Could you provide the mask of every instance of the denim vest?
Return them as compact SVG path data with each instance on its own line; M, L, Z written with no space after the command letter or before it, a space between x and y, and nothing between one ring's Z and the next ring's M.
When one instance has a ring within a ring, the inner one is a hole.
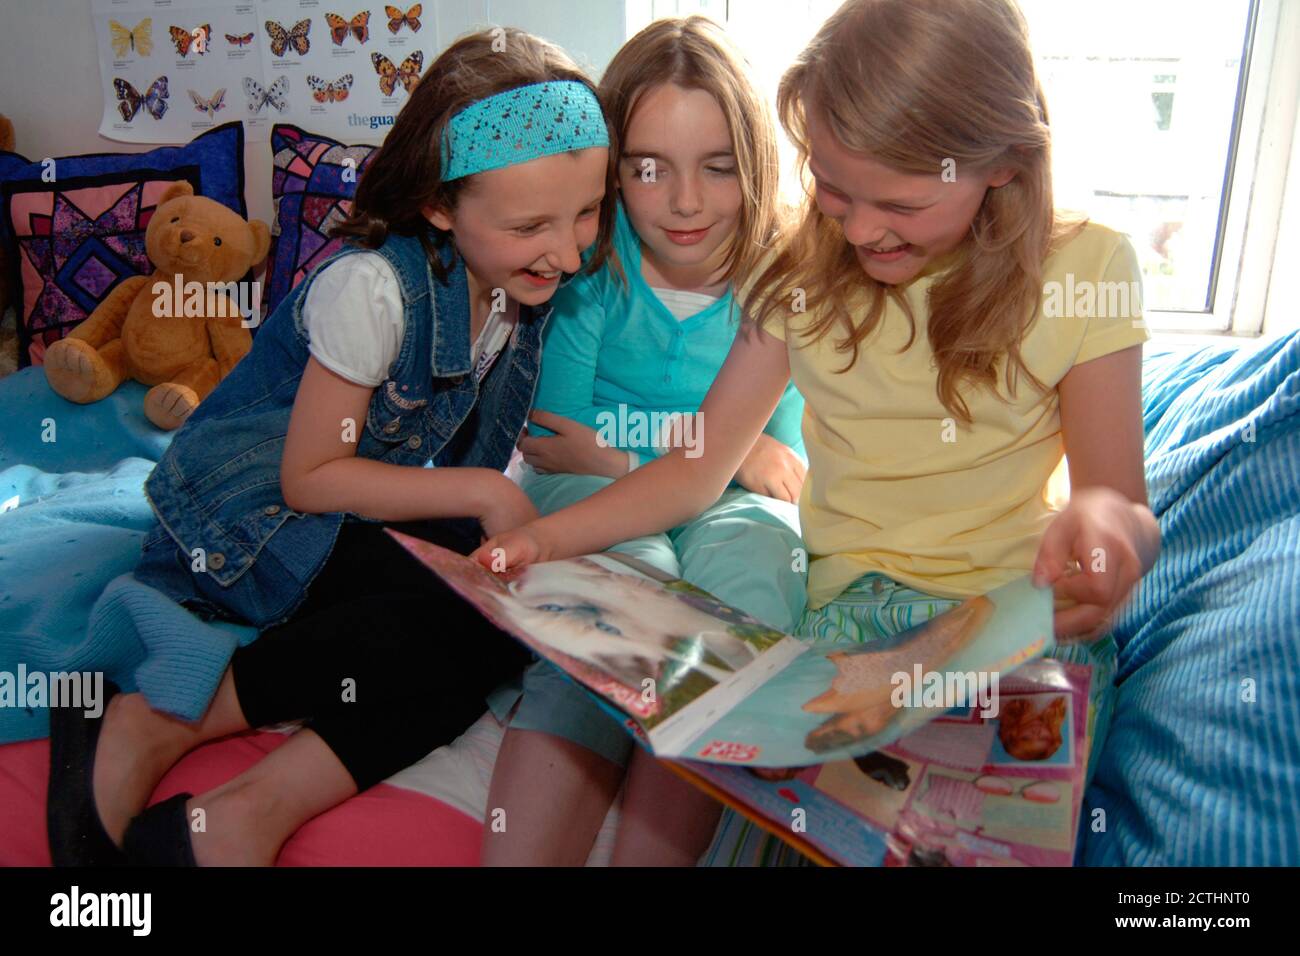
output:
M145 555L135 575L190 608L264 628L284 621L305 597L307 587L328 558L345 518L359 519L341 512L310 514L289 509L281 492L280 467L293 403L310 354L301 310L312 282L327 263L368 250L347 242L291 291L259 329L252 349L190 415L143 487L160 525L144 542ZM371 397L365 421L356 423L357 456L410 467L486 467L503 472L526 420L538 379L541 333L550 310L520 305L518 326L488 374L477 384L471 372L468 287L463 260L451 267L451 244L441 252L449 282L437 282L418 237L391 235L378 250L396 273L404 306L405 327L398 356ZM201 548L207 570L195 571L190 561Z

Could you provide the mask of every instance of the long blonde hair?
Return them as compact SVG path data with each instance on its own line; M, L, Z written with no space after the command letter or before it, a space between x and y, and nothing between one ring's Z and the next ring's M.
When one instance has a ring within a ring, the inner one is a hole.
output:
M1021 373L1041 389L1021 358L1020 345L1042 299L1042 264L1052 247L1083 224L1058 216L1053 206L1047 110L1029 46L1025 20L1013 0L848 0L826 23L783 76L778 91L778 114L797 149L806 193L809 150L806 113L812 103L841 144L902 172L939 175L951 167L960 175L1004 166L1016 172L1007 185L989 189L951 266L929 289L927 332L938 369L937 394L944 407L962 422L972 421L960 388L967 383L996 389L998 360L1005 354L1007 388L1013 395ZM814 342L835 328L844 332L836 347L851 354L843 372L855 365L859 345L881 322L889 297L901 305L913 328L905 349L915 340L916 323L902 293L865 275L839 224L821 213L808 194L800 222L750 290L743 307L759 324L785 316L795 289L803 289L808 310L817 315L803 336ZM856 321L850 309L865 286L868 306Z
M652 88L668 83L709 93L718 104L728 124L742 198L736 231L731 242L721 281L742 282L775 239L779 227L778 210L779 163L775 125L769 107L752 82L746 60L720 26L706 17L696 15L656 20L626 42L609 63L598 87L609 130L611 162L620 164L628 127L641 97Z

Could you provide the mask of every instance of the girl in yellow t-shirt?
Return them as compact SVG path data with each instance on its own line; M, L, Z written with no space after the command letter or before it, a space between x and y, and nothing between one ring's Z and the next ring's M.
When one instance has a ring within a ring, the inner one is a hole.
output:
M674 526L716 500L768 419L791 375L805 398L804 436L809 466L798 504L810 560L808 607L798 633L821 638L877 640L1026 573L1056 590L1057 656L1094 665L1093 754L1103 739L1115 659L1108 621L1159 552L1159 530L1146 502L1140 405L1141 319L1139 272L1134 251L1122 234L1059 214L1052 203L1048 117L1022 17L1012 0L849 0L831 17L783 77L777 98L782 123L797 146L810 193L800 221L739 297L748 318L703 405L704 454L692 460L675 451L575 505L488 541L476 554L488 566L499 547L510 566L600 550L622 540ZM639 783L637 792L666 806L692 807L675 778L638 752L628 778L659 778L658 791ZM679 843L692 828L662 821L645 839L686 860L703 848ZM1061 511L1052 510L1046 486L1065 452L1073 496Z

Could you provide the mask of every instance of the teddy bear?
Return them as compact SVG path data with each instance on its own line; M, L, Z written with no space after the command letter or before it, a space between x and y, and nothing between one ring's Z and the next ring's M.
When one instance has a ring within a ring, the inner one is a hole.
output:
M262 220L246 220L214 200L195 195L190 183L181 180L165 189L145 231L146 250L155 270L152 275L127 278L72 332L45 350L44 371L53 391L71 401L85 405L105 398L129 377L151 387L144 400L145 415L158 429L177 429L251 348L252 337L239 305L247 305L246 297L228 294L251 267L265 259L270 245L270 230Z

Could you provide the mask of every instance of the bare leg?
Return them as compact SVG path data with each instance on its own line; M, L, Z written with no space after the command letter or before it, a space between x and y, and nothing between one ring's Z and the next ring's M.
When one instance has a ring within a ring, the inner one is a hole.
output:
M483 866L532 865L583 866L621 782L624 770L586 747L558 736L537 731L507 729L499 751L489 791L481 858ZM494 830L494 820L502 818L496 810L504 810L504 831Z
M210 705L200 722L188 723L153 709L140 693L119 694L110 701L103 717L103 724L94 762L93 791L100 818L109 835L120 847L128 822L145 807L154 789L165 774L183 755L204 742L249 729L239 705L231 672L228 668Z
M314 732L305 728L236 778L187 802L195 860L201 866L230 866L273 865L284 842L307 821L358 793L354 780L325 742ZM203 828L196 832L196 810L202 809Z
M618 835L613 853L612 866L694 866L707 848L716 828L722 808L713 798L682 780L642 749L637 747L632 756Z

